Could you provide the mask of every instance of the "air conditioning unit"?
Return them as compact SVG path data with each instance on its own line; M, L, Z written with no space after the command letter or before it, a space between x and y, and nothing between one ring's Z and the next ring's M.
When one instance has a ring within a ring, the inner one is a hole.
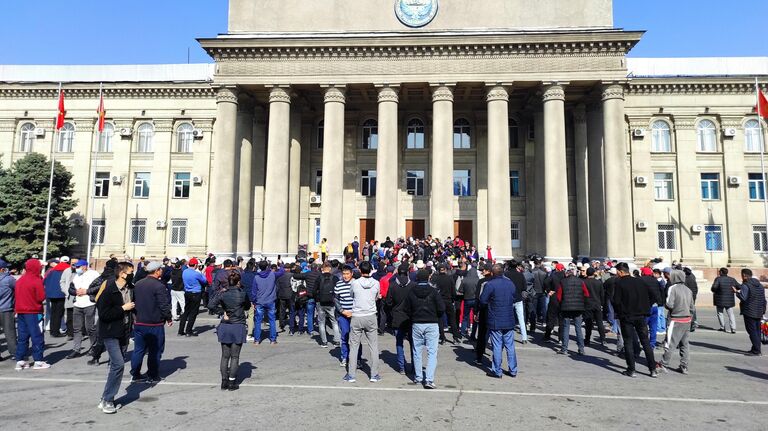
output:
M34 133L36 137L44 137L45 135L45 129L40 127L39 127L34 129Z
M642 230L644 230L648 228L648 226L647 222L643 221L638 221L636 225L637 229Z
M167 222L164 220L158 220L156 223L157 228L160 229L165 229L167 226Z
M740 185L742 180L741 179L740 177L736 176L729 176L728 179L728 184L731 185Z
M201 129L194 129L192 133L194 138L202 138L204 134L204 131Z
M724 135L727 137L735 137L737 133L737 129L735 128L728 128L724 129Z
M202 185L203 181L203 177L200 175L196 175L192 177L192 181L194 185Z
M646 135L646 131L644 129L638 128L637 129L633 129L633 131L632 133L634 137L643 137Z
M644 176L636 176L635 179L635 183L638 185L644 185L648 184L648 177Z
M116 185L121 185L123 181L123 176L114 175L111 179L113 184Z
M128 137L132 136L133 130L130 128L121 128L119 132L121 137Z
M321 204L321 196L319 195L314 195L310 196L310 204L315 205L317 205Z
M691 230L694 232L699 233L704 231L704 225L698 224L694 225L693 225Z

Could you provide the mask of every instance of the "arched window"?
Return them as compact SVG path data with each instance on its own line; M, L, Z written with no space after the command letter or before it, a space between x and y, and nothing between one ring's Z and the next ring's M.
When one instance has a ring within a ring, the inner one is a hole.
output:
M318 122L317 129L317 149L323 149L324 143L324 120L322 120Z
M715 123L709 120L703 120L699 122L697 129L698 149L699 152L717 152L716 127Z
M99 138L98 152L103 152L105 153L112 152L112 138L114 134L114 126L110 123L105 123L102 131Z
M509 144L511 149L515 149L519 148L519 130L517 121L511 118L509 120Z
M137 152L145 153L149 153L153 151L152 144L153 146L154 126L150 123L142 123L138 128L138 139Z
M409 121L407 125L406 148L409 149L424 149L425 145L425 132L424 123L420 119L414 118Z
M362 129L362 149L378 149L378 125L376 120L370 119L363 124Z
M671 152L671 132L669 124L666 121L658 120L653 122L651 127L652 131L652 152Z
M757 120L750 120L745 123L744 127L745 137L745 152L760 152L762 147L761 142L761 130L760 125Z
M36 135L35 134L35 125L32 123L26 123L21 126L20 130L19 149L20 152L28 152L32 151Z
M192 125L188 123L183 123L178 126L176 134L177 142L177 153L192 153L192 146L194 138L194 129Z
M453 141L455 149L467 149L471 148L471 128L469 122L465 118L461 118L454 121L454 126Z
M74 145L75 133L75 127L72 123L66 122L62 127L59 132L59 138L58 142L57 151L61 153L68 153L72 151Z

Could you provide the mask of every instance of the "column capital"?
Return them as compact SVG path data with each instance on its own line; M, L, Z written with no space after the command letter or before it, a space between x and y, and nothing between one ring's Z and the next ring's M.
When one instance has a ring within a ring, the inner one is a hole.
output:
M509 92L506 86L500 85L494 85L488 87L486 97L486 102L497 101L502 101L509 102Z
M587 120L586 111L586 107L582 102L574 107L573 111L573 115L575 123L580 124L585 124Z
M236 87L220 87L216 89L216 102L220 103L224 102L238 104L238 94L239 92Z
M602 101L617 99L624 100L624 86L620 84L614 83L604 83L602 89Z
M399 92L397 87L383 86L378 89L378 103L386 102L390 102L399 103Z
M556 83L550 84L544 83L544 91L542 97L543 102L546 102L556 100L565 101L565 92L564 88L560 83Z
M324 94L324 103L328 103L333 102L345 104L346 102L346 87L342 86L330 86L325 89Z
M286 103L291 104L291 97L288 91L288 88L275 86L270 89L269 98L269 103Z
M454 96L452 87L447 85L442 84L438 85L434 85L430 84L432 87L432 102L445 101L454 102Z

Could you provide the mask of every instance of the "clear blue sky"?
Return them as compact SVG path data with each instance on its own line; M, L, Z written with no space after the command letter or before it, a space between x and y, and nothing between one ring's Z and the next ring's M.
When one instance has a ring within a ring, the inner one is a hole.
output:
M209 58L196 42L196 37L210 37L226 32L228 0L0 0L0 38L3 46L0 50L0 64L109 64L186 63L189 49L192 62L210 62ZM614 0L615 26L631 30L647 30L645 37L630 55L635 57L716 56L768 56L768 43L765 36L768 19L768 0L732 0L728 2L713 0ZM531 1L532 8L538 2Z

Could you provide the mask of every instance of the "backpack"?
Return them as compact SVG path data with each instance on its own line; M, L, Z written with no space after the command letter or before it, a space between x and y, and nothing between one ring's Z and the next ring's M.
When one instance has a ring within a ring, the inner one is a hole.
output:
M306 284L303 279L302 281L292 277L291 280L291 288L294 293L295 299L296 304L304 304L308 301L309 297L309 293L306 287Z
M335 298L335 286L334 277L330 274L321 274L321 280L319 288L317 293L318 299L321 304L325 304L332 303Z

